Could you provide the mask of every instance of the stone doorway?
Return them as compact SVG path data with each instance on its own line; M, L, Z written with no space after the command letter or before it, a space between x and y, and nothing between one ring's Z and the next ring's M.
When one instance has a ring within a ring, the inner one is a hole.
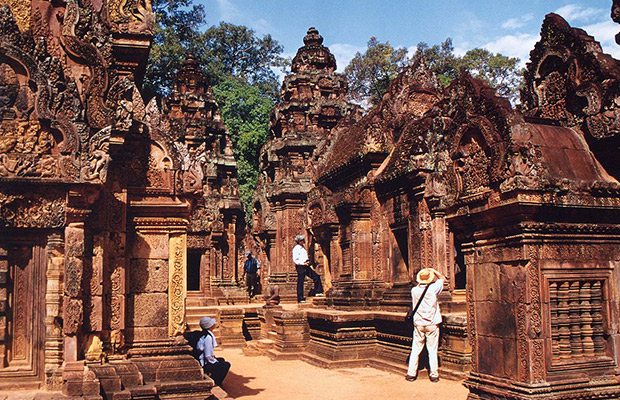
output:
M5 243L0 243L0 321L0 329L5 340L0 343L0 386L38 387L43 382L44 324L45 272L44 268L46 256L44 247L39 237L23 235L7 235ZM19 382L14 381L19 376Z

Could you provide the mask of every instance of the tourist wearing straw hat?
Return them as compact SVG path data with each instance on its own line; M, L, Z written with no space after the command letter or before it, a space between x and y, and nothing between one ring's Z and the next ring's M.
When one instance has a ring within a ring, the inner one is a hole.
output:
M438 300L438 296L443 289L445 276L433 268L424 268L418 272L416 279L419 284L411 289L412 298L413 312L414 333L411 352L406 380L413 381L417 378L417 373L419 356L424 346L425 340L429 358L429 366L430 368L429 377L432 382L439 381L437 353L438 352L439 330L438 326L442 321Z
M221 386L231 366L231 364L221 357L216 358L214 355L214 348L217 347L217 342L211 330L216 327L216 319L208 317L202 317L199 323L203 330L203 334L197 343L197 348L200 352L199 361L205 373L211 377L217 386Z

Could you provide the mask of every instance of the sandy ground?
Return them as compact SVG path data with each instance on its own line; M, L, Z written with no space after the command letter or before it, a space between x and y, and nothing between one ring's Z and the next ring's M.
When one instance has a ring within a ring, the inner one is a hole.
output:
M272 361L266 356L252 357L243 355L241 349L216 349L216 356L225 358L233 364L222 388L215 387L212 392L219 400L263 400L374 400L378 399L397 400L403 399L412 400L466 400L468 392L461 382L443 379L436 383L432 383L424 376L413 382L408 382L401 375L370 368L355 368L328 370L316 367L302 361ZM21 391L17 392L0 392L0 400L48 400L53 393Z
M241 349L217 349L216 356L225 358L233 364L222 388L214 388L213 392L219 399L254 400L360 400L381 399L396 400L400 399L419 400L466 400L468 392L461 382L451 381L444 379L437 383L433 383L422 377L413 382L408 382L400 375L371 368L360 368L328 370L316 367L302 361L271 361L267 356L253 357L243 356Z

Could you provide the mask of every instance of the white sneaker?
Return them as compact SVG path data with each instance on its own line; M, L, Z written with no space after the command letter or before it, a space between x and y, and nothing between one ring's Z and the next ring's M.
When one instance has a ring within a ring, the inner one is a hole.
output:
M325 297L325 294L323 293L319 293L315 294L315 297Z

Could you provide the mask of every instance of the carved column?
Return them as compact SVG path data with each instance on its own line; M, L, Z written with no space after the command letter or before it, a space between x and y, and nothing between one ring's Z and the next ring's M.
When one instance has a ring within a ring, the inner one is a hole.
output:
M8 252L7 244L4 237L0 234L0 277L2 277L0 287L4 290L0 290L0 304L4 310L7 309L8 298L7 297L8 293L6 281L7 281L9 271ZM5 338L8 338L8 331L6 310L0 315L0 332L2 335L2 339L0 342L0 367L4 367L6 364L6 345Z
M372 235L370 230L371 222L369 216L368 210L364 209L357 210L352 217L351 225L352 233L351 245L353 268L353 277L354 281L364 281L372 279L370 268L372 267Z
M129 286L126 334L128 347L132 347L144 343L167 339L169 335L169 306L168 293L171 274L171 267L179 258L175 259L174 250L170 251L170 237L166 228L155 225L156 221L141 218L133 220L136 224L135 231L132 236L131 255L127 277Z
M70 222L65 229L65 248L66 252L65 263L65 272L63 308L63 327L65 336L64 341L64 353L66 361L77 361L79 356L79 340L78 336L81 332L84 319L84 309L82 284L84 268L85 254L85 228L83 222Z
M47 241L47 269L46 273L47 283L45 303L46 307L45 325L46 329L45 350L45 365L46 387L51 390L60 390L62 382L62 376L57 373L63 362L63 353L62 312L61 308L63 293L62 287L63 281L65 257L64 254L64 241L61 235L57 233L53 233L48 236Z
M169 336L173 337L178 335L182 335L185 329L185 302L187 294L186 290L187 272L186 260L187 234L183 231L178 231L170 234L169 249L169 286L168 309L169 316L168 325Z

